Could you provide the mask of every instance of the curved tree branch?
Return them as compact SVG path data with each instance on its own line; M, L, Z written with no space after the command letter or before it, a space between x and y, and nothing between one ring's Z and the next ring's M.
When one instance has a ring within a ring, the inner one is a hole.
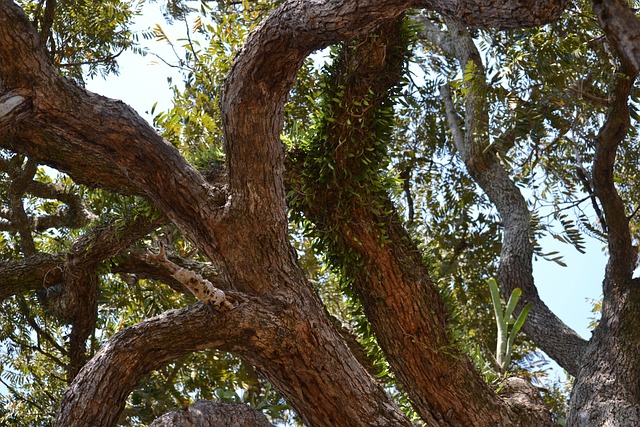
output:
M81 197L55 184L47 184L33 179L34 170L24 178L20 179L25 172L19 163L24 156L18 155L8 160L0 159L0 171L6 172L13 184L10 199L11 207L4 216L8 221L0 221L0 231L14 231L19 232L23 229L22 233L43 231L55 227L80 228L96 217L88 210ZM24 211L24 216L19 214L21 201L26 194L45 199L53 199L64 203L68 206L57 214L35 217L30 217ZM37 163L31 160L27 160L30 169L37 169ZM22 182L19 188L15 187L17 182Z
M626 0L592 0L592 4L593 10L596 14L600 25L625 60L629 62L635 73L640 72L640 19L636 16L636 12L632 9Z
M533 301L534 305L527 318L523 330L535 343L561 366L574 376L578 374L581 358L587 343L555 315L540 298L534 283L532 262L533 247L530 241L530 213L525 200L519 190L503 167L494 151L485 149L488 145L488 118L486 102L481 93L486 89L484 70L480 55L472 39L466 29L461 25L449 20L447 25L451 31L449 41L462 68L465 69L471 61L475 67L474 75L469 84L469 94L466 98L464 133L461 129L448 86L441 87L441 95L445 104L448 120L455 145L469 172L496 207L504 224L504 234L499 267L499 280L502 292L506 299L517 286L523 291L520 306ZM439 40L434 38L434 44Z
M216 217L216 208L224 204L225 198L221 192L206 183L202 176L168 143L129 107L122 103L85 91L60 75L49 59L33 28L22 10L10 0L1 0L0 8L0 96L6 96L7 92L20 93L9 99L22 100L17 106L29 105L29 115L21 108L15 107L9 114L19 109L21 121L14 120L10 128L0 133L0 146L15 152L25 153L32 158L67 173L77 182L148 197L172 219L179 217L184 220L177 223L192 235L198 235L198 229L189 229L188 224L196 224L205 211L212 220ZM210 248L216 243L208 237Z
M618 148L628 134L630 125L629 106L629 96L637 74L637 69L627 62L616 76L613 84L611 106L605 121L596 138L596 149L592 173L595 192L602 205L608 228L607 232L609 255L603 287L602 317L587 348L584 371L588 373L577 378L572 392L568 424L578 426L611 424L624 425L640 412L640 391L637 386L637 379L640 375L640 367L636 361L640 350L640 339L636 333L640 328L640 294L639 279L632 279L638 256L637 249L633 245L624 203L616 189L614 181L614 166ZM604 414L595 407L608 407Z
M631 278L636 265L637 257L637 250L633 248L632 240L629 228L629 219L626 215L624 203L617 191L614 182L614 166L618 147L627 135L630 123L628 100L637 73L626 67L616 76L612 91L612 104L605 122L598 134L596 140L596 149L592 171L595 192L602 205L607 226L608 243L610 256L607 268L607 272L613 282L622 283L628 282Z

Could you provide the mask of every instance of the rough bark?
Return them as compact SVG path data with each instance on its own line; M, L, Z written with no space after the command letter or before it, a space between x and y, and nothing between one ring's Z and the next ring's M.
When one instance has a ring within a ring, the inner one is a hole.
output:
M205 401L198 401L186 408L180 409L169 412L154 420L150 427L273 427L262 413L252 409L245 405Z
M636 16L636 12L631 8L626 0L592 0L592 4L593 10L596 14L600 25L619 52L636 72L640 71L640 19Z
M31 290L50 287L62 280L62 267L64 264L64 254L38 254L31 257L3 262L0 266L0 300L3 300L13 295L25 293Z
M540 421L542 425L554 425L551 419L551 415L548 409L538 391L531 383L524 379L517 377L509 377L504 380L499 394L508 402L512 409L522 417Z
M626 215L624 204L614 185L614 167L617 149L627 135L630 123L629 116L628 98L637 73L627 64L616 77L612 95L612 105L606 120L597 137L593 173L595 192L602 205L608 228L608 246L610 255L606 268L603 290L602 317L587 348L582 369L576 379L570 402L569 425L579 427L598 425L625 426L640 424L640 369L636 358L640 352L640 319L638 315L640 308L640 280L632 278L638 257L637 249L633 244L629 228L629 219Z
M0 264L0 301L13 295L26 293L38 289L46 306L55 311L55 315L62 318L68 317L67 309L61 308L75 303L71 301L61 301L64 284L63 274L68 267L77 272L83 271L88 272L92 271L103 262L124 250L136 240L145 235L154 228L160 225L165 220L151 220L143 218L127 223L96 226L75 241L68 253L44 254L40 253L20 259L7 261ZM56 295L54 302L52 294Z
M254 313L251 303L241 307L231 316L218 316L207 306L201 304L178 311L170 311L126 329L113 336L83 368L65 393L60 405L61 409L54 424L56 426L111 426L115 425L128 395L143 376L172 358L215 345L226 344L233 339L244 338L250 341L253 334L243 321L247 309Z
M433 284L417 247L403 227L385 190L376 187L376 180L382 179L379 175L380 147L388 136L381 123L384 119L384 104L389 102L388 93L401 74L404 56L401 24L397 21L383 26L370 37L346 44L334 62L324 99L338 101L327 101L322 114L328 119L320 124L321 131L311 143L309 153L300 153L291 163L296 170L291 179L298 193L297 200L306 217L315 223L320 236L334 260L353 281L353 286L377 339L398 381L410 397L415 409L432 426L550 425L549 417L518 417L489 388L478 376L467 357L459 352L450 341L446 325L446 312L439 294ZM315 163L317 158L322 158L322 164Z
M225 280L235 288L255 293L266 290L275 291L261 301L279 314L270 320L279 330L278 337L268 340L269 348L259 353L240 348L235 351L257 366L297 410L305 422L314 425L409 425L408 421L376 382L357 361L326 316L312 288L297 265L286 237L286 218L284 209L283 192L280 184L282 149L277 138L281 101L267 107L263 83L253 78L237 79L246 69L239 65L229 79L227 93L238 93L238 100L249 104L237 114L255 126L247 140L237 137L237 131L227 131L227 147L250 147L252 143L266 142L268 150L258 149L265 157L254 157L248 162L231 154L228 162L246 165L245 176L262 176L272 184L266 187L247 182L234 182L234 167L230 166L230 198L210 185L168 144L126 106L86 92L61 78L51 66L23 14L12 2L3 1L0 10L0 56L12 62L0 62L0 75L4 88L28 88L30 114L0 137L0 144L7 148L25 152L67 172L79 182L145 195L161 208L214 263ZM80 372L62 403L57 425L88 425L79 408L99 406L110 415L95 417L106 425L114 422L135 379L125 379L125 390L105 399L105 390L121 387L121 378L102 373L101 357L96 357ZM277 13L250 37L259 53L260 43L277 42L264 34L275 33L284 40L280 44L303 39L296 34L274 31L279 28L306 32L306 28L294 25L297 21L282 21ZM348 36L355 23L371 28L389 16L400 12L405 3L377 16L372 5L364 23L354 10L340 21L332 37ZM279 77L275 59L252 53L248 47L238 58L238 63L248 62L247 69L256 70L255 60L273 72L268 75L275 80ZM305 4L295 3L286 19L309 11ZM256 98L262 98L264 116L256 115L260 122L248 120L256 112ZM255 129L270 129L266 141L254 137L263 135ZM104 354L116 354L117 345L108 344ZM291 60L291 76L297 71L296 62L289 58L278 58ZM280 90L284 93L291 82L284 79ZM267 326L263 322L253 326L258 333ZM317 12L337 6L321 4ZM305 51L293 48L302 61ZM95 377L103 379L99 388L95 386ZM254 82L249 89L241 87L247 82ZM277 96L267 96L269 101L278 100ZM271 164L272 169L265 171L264 164ZM141 359L153 357L145 353ZM315 15L329 17L329 13Z
M512 1L484 1L480 2L460 0L456 1L426 0L419 3L426 9L436 11L465 25L472 27L490 27L504 29L521 28L537 26L554 21L563 13L569 2L564 0L560 1L538 1L534 0Z
M457 58L463 70L470 61L476 65L475 74L469 85L469 93L466 98L464 133L459 122L448 86L444 86L441 90L454 143L470 174L487 195L496 208L503 222L504 234L500 258L498 278L502 293L507 299L516 286L522 290L520 309L529 302L535 303L522 329L532 341L572 375L577 375L586 342L555 315L539 297L532 273L533 246L531 242L530 214L525 200L520 191L501 164L494 150L488 149L488 107L481 94L486 86L484 70L480 55L466 28L449 20L450 36L439 31L433 24L423 21L423 25L427 25L424 35L431 37L432 42Z

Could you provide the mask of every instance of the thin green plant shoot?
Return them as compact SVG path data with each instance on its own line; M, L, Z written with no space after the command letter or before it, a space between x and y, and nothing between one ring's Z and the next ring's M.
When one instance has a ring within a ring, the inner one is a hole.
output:
M516 307L522 292L520 288L515 288L511 294L504 311L503 312L498 286L494 278L488 280L495 316L497 328L497 341L495 358L496 368L500 374L504 374L508 371L514 346L515 338L523 325L529 312L534 305L530 302L524 307L516 319L513 318L513 313Z

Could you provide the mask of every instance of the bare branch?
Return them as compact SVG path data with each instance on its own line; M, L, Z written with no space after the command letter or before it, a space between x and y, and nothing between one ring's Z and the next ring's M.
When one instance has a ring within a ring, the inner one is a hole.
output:
M410 19L421 27L417 37L428 40L432 45L439 49L448 56L455 57L455 46L451 37L434 24L426 15L413 15Z
M465 140L463 132L462 132L458 116L454 106L449 85L445 84L440 87L440 95L445 105L445 109L447 118L447 122L450 128L454 144L458 149L458 151L463 152L460 150L466 150Z
M171 275L171 271L160 264L153 264L147 261L148 252L144 251L129 251L128 253L114 258L114 264L111 269L111 272L126 275L133 280L140 278L150 279L160 281L168 285L177 292L184 293L190 293L189 289ZM196 272L210 282L217 288L226 291L231 289L231 286L211 263L203 262L168 254L167 257L171 262L183 268Z

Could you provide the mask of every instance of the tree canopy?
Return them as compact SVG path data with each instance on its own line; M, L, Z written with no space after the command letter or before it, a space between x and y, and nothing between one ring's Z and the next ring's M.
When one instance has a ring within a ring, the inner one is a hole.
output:
M179 1L145 5L162 9L167 21L140 33L132 29L143 3L126 1L0 0L0 424L15 426L146 426L247 425L374 426L579 426L640 424L640 293L637 277L640 196L638 154L640 26L634 5L621 0L395 1ZM540 298L533 275L534 257L562 264L562 253L548 251L540 242L548 235L582 253L588 238L607 247L608 264L601 277L603 296L590 339L567 326ZM147 123L127 104L86 91L86 79L117 73L121 52L144 54L143 38L170 44L182 84L173 86L173 106ZM569 383L554 383L538 368L543 352L568 373ZM170 22L183 27L181 39L173 40L164 29Z

